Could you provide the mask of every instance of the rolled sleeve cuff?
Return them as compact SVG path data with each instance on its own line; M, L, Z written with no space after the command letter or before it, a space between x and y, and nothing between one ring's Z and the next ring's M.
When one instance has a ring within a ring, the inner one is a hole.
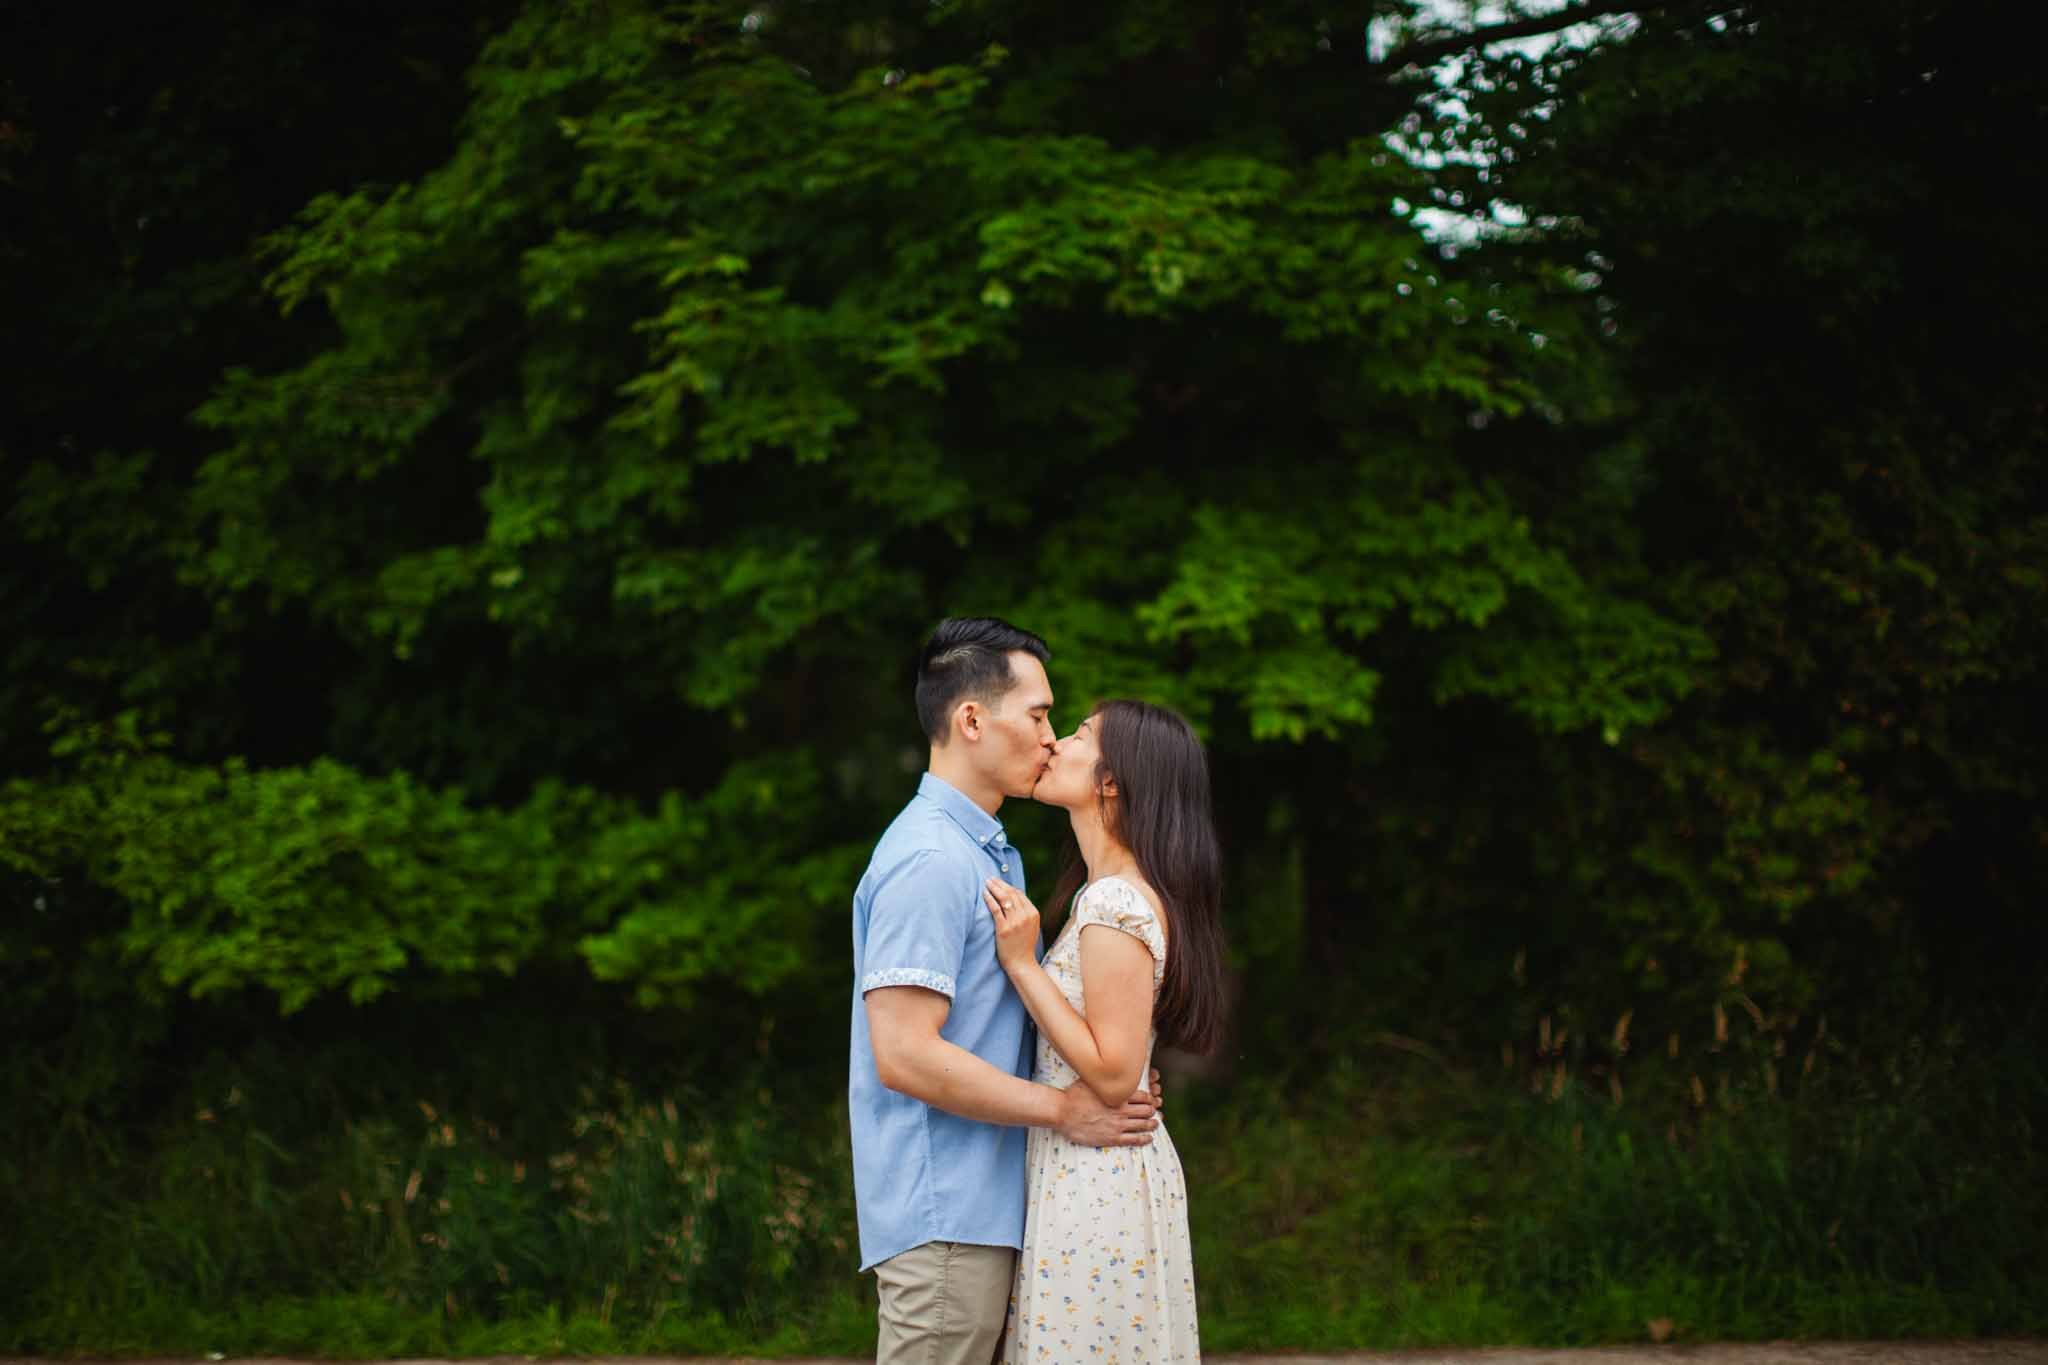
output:
M955 979L950 975L922 969L906 968L895 968L869 972L862 977L860 987L862 994L878 988L905 986L919 987L937 992L951 999L955 993Z

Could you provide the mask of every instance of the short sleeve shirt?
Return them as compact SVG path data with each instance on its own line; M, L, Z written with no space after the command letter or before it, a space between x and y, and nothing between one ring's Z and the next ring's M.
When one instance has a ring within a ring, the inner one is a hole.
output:
M1025 1130L960 1118L882 1086L877 1074L863 999L869 990L903 985L935 991L951 1001L941 1036L1012 1075L1030 1076L1034 1039L1027 1011L995 957L993 920L982 899L983 880L992 875L1023 889L1023 866L996 819L939 777L924 774L918 792L880 839L854 895L852 910L853 987L848 1095L862 1270L932 1240L1021 1248L1025 1217Z

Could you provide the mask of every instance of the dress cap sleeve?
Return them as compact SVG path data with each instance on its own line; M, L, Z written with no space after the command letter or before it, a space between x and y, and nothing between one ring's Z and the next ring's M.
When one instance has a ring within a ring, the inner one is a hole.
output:
M1166 952L1163 932L1151 904L1136 887L1118 877L1106 877L1088 886L1075 901L1074 914L1079 926L1102 925L1130 935L1143 942L1155 961L1155 977L1164 969Z

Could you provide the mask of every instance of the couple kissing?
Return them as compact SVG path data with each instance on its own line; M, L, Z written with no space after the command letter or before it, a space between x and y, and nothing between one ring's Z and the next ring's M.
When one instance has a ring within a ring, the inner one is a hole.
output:
M1161 1116L1154 1047L1210 1052L1220 1036L1224 996L1220 852L1214 826L1206 754L1190 725L1172 710L1140 701L1106 701L1057 739L1045 641L993 617L944 620L919 654L914 701L930 754L916 793L880 839L854 895L849 1107L862 1268L878 1276L878 1362L1194 1362L1200 1354L1183 1172ZM1065 918L1047 950L1022 860L997 817L1005 800L1030 798L1068 812L1073 841L1048 906Z

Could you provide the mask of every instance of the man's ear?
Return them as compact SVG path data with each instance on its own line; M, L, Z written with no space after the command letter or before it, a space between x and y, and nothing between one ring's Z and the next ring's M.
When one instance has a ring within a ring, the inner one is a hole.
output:
M955 708L952 719L953 730L973 743L980 739L983 722L982 709L978 703L968 699Z

